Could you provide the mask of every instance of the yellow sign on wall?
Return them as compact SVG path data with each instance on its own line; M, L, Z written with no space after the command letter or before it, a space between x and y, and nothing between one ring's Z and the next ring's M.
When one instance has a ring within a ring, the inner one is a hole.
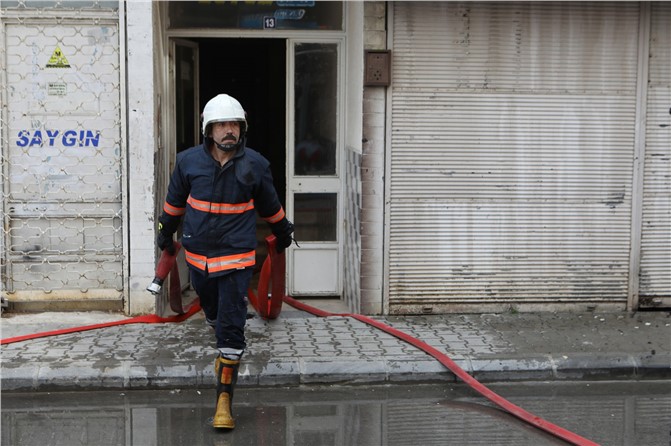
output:
M48 68L69 68L70 64L58 45L53 52L46 66Z

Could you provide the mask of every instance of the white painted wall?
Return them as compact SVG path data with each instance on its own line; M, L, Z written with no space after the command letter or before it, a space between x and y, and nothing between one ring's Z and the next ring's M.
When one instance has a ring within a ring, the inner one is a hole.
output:
M362 116L363 122L363 151L361 163L362 204L361 217L361 300L360 309L363 314L383 314L383 303L384 215L385 124L387 88L381 87L365 87L364 92ZM386 9L385 2L366 2L364 7L365 33L364 41L365 49L386 49Z
M156 116L153 45L154 35L153 27L147 25L152 23L152 2L125 2L127 22L126 40L127 56L128 143L128 213L130 257L129 262L129 289L126 310L130 315L152 313L156 311L156 298L145 290L153 278L156 260L154 211L155 207L155 153L157 146Z

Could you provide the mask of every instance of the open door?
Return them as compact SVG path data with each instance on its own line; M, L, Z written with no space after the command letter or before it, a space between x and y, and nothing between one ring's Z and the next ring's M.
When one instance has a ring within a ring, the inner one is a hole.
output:
M301 247L292 246L288 251L288 292L294 296L336 296L341 294L342 244L342 218L340 214L342 195L341 152L342 139L339 61L340 41L310 42L288 40L287 63L289 70L287 86L289 108L288 119L287 213L295 225L295 237Z
M177 153L200 143L199 80L198 53L199 49L197 43L185 40L173 39L170 43L170 84L172 88L168 109L172 116L170 122L174 123L167 146L167 175L171 174L174 168ZM180 274L180 281L184 289L189 285L189 274L184 255L184 250L180 250L177 262ZM177 234L177 240L181 239L181 227Z
M172 97L166 112L171 113L175 128L170 131L172 140L166 147L176 147L177 151L170 151L169 172L173 169L176 152L200 143L199 116L200 104L219 93L225 92L237 98L249 114L250 126L249 145L270 160L278 193L286 198L285 207L289 218L296 225L295 236L301 248L294 246L287 251L287 286L289 294L296 296L340 296L342 288L342 161L340 157L343 145L340 53L342 41L337 39L323 40L236 39L199 38L191 40L170 39ZM237 55L240 66L251 67L246 72L256 73L253 77L231 69L218 55L222 48ZM262 220L258 230L260 242L270 232ZM262 243L258 249L262 255L264 248ZM182 277L182 283L187 283L187 277Z

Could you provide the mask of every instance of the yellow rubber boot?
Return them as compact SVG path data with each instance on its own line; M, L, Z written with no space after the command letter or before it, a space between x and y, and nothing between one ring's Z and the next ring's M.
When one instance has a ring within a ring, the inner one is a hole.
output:
M217 428L232 429L235 427L235 421L232 416L232 409L233 391L236 384L240 360L230 360L219 356L215 361L215 371L217 378L217 394L216 411L213 420L213 427Z

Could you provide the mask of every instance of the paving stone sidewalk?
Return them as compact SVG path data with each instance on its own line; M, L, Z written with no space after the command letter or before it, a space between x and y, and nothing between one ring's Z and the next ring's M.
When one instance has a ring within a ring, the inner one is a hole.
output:
M508 380L653 379L671 379L671 312L656 311L632 313L541 313L442 315L373 318L421 340L444 353L477 379L484 382ZM2 391L213 387L214 336L200 313L181 323L151 324L131 324L19 342L1 346L1 374ZM285 305L279 319L268 321L256 317L248 321L247 331L248 345L240 371L239 386L278 386L332 383L374 384L415 381L454 381L456 377L432 357L401 340L346 315L319 318ZM50 315L2 315L2 339L32 332L88 324L124 316L90 313L68 316L60 313L45 321Z

